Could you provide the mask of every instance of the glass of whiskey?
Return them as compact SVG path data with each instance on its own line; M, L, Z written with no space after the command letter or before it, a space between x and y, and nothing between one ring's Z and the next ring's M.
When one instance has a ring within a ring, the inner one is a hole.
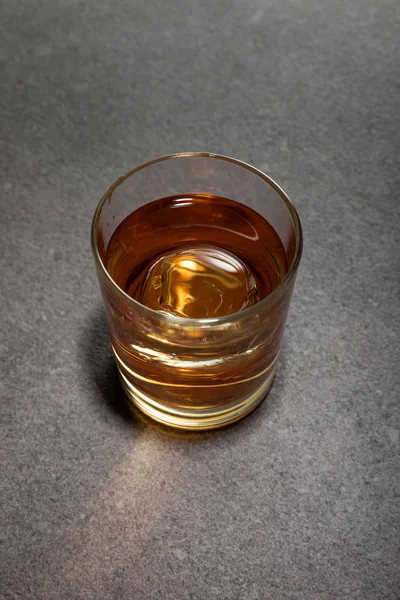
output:
M210 153L183 153L158 158L131 171L117 180L104 195L94 215L91 233L91 243L110 332L111 342L123 387L129 399L142 411L159 422L182 429L197 430L217 428L241 419L259 404L270 389L275 372L291 296L302 251L302 230L297 212L282 189L262 172L241 161Z

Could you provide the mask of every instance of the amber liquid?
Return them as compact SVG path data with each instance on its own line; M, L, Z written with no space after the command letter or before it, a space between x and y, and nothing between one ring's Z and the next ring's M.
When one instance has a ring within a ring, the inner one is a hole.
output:
M150 308L183 317L194 318L216 318L244 310L270 294L287 274L288 262L282 242L273 227L260 215L251 209L237 202L225 198L198 194L198 195L167 197L147 204L133 212L122 221L112 236L106 252L105 265L111 277L129 296Z
M163 422L191 428L196 421L196 428L212 427L225 416L207 417L203 415L222 415L229 411L229 420L239 419L241 410L249 410L260 401L271 385L283 330L286 302L280 297L265 310L256 311L253 318L218 324L217 319L223 316L244 313L271 293L287 274L288 262L282 242L274 229L263 217L244 205L225 198L205 195L189 195L184 197L168 197L146 204L126 217L116 229L110 240L103 259L110 276L126 294L155 311L170 315L172 319L160 320L129 305L109 287L104 288L112 344L125 390L132 401L144 411ZM189 322L190 318L211 320L208 324L201 321Z

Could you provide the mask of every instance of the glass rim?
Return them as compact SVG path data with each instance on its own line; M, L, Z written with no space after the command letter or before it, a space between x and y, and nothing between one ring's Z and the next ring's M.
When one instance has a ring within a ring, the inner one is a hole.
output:
M121 298L129 305L153 318L163 321L168 321L185 326L210 326L235 322L253 314L261 307L272 303L281 290L294 278L302 255L303 241L302 227L298 213L287 195L283 190L274 180L257 168L241 160L219 154L206 152L182 152L162 156L146 162L120 176L114 183L110 185L98 204L93 217L91 227L91 246L96 265L102 274ZM291 215L294 224L296 243L292 263L285 276L275 289L267 296L252 306L241 311L219 317L203 318L199 319L183 317L152 309L134 299L121 289L109 274L100 256L97 241L97 226L101 211L105 203L111 196L115 189L131 176L139 171L157 163L172 159L189 158L201 157L226 161L237 165L251 171L262 179L276 191L284 202Z

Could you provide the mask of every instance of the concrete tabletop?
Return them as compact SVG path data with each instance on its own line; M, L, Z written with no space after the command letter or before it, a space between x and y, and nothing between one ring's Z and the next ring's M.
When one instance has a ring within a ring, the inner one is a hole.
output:
M399 4L395 0L73 0L3 0L0 9L1 71L0 75L1 415L1 521L0 598L7 600L257 600L397 600L400 596L399 541L400 247L399 160ZM242 423L212 434L173 434L126 410L113 364L89 243L90 219L103 192L120 174L156 156L186 150L206 150L234 156L263 169L286 190L300 213L305 235L304 251L277 376L268 399Z

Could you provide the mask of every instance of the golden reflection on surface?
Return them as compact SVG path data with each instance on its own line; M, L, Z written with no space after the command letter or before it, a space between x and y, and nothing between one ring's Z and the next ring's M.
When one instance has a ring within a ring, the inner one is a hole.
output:
M254 278L245 264L235 256L225 250L203 246L199 246L166 255L160 258L150 269L144 286L141 302L151 308L190 318L209 318L222 316L242 310L255 303L258 299L257 285Z

